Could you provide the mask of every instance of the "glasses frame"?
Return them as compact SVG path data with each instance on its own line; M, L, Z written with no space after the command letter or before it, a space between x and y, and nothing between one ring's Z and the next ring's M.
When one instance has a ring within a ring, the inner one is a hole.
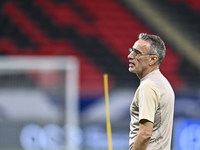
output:
M131 48L129 48L129 54L133 52L134 57L146 55L157 55L155 54L149 54L151 53L147 54L142 54L139 50Z

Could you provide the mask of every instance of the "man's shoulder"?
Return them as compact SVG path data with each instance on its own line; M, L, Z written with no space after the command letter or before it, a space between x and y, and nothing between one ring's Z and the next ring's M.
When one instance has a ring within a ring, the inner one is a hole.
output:
M148 78L148 79L143 80L140 85L141 86L150 86L155 84L156 83L152 80Z
M139 87L139 89L155 89L156 88L157 90L157 85L156 84L153 80L149 79L145 79L147 80L142 81Z

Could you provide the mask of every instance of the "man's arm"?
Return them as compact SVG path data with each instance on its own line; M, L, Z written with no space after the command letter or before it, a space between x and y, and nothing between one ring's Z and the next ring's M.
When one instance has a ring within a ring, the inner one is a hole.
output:
M147 147L149 143L152 133L153 127L153 123L145 119L141 119L143 120L140 120L139 125L139 130L133 146L132 150L146 150Z

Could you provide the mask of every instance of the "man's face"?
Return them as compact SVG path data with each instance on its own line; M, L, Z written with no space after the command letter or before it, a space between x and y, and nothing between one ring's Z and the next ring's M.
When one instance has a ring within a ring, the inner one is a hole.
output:
M132 48L134 50L128 55L129 63L129 71L133 73L136 73L140 78L140 75L145 74L143 73L147 70L149 65L148 66L149 55L150 43L146 41L139 39L141 40L136 41ZM135 52L133 51L137 51L139 55L135 56Z

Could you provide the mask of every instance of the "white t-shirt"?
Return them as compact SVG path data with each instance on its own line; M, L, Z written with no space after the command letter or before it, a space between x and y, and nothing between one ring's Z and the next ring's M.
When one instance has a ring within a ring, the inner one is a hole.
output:
M161 73L158 68L157 69L147 75L143 78L142 78L139 86L136 92L130 107L131 120L130 125L130 129L129 138L130 136L129 145L129 149L131 149L134 143L136 137L139 130L139 121L142 119L146 119L152 122L153 124L153 130L152 134L147 150L170 150L171 144L172 129L173 123L174 105L175 95L174 97L174 92L171 86L167 80Z

